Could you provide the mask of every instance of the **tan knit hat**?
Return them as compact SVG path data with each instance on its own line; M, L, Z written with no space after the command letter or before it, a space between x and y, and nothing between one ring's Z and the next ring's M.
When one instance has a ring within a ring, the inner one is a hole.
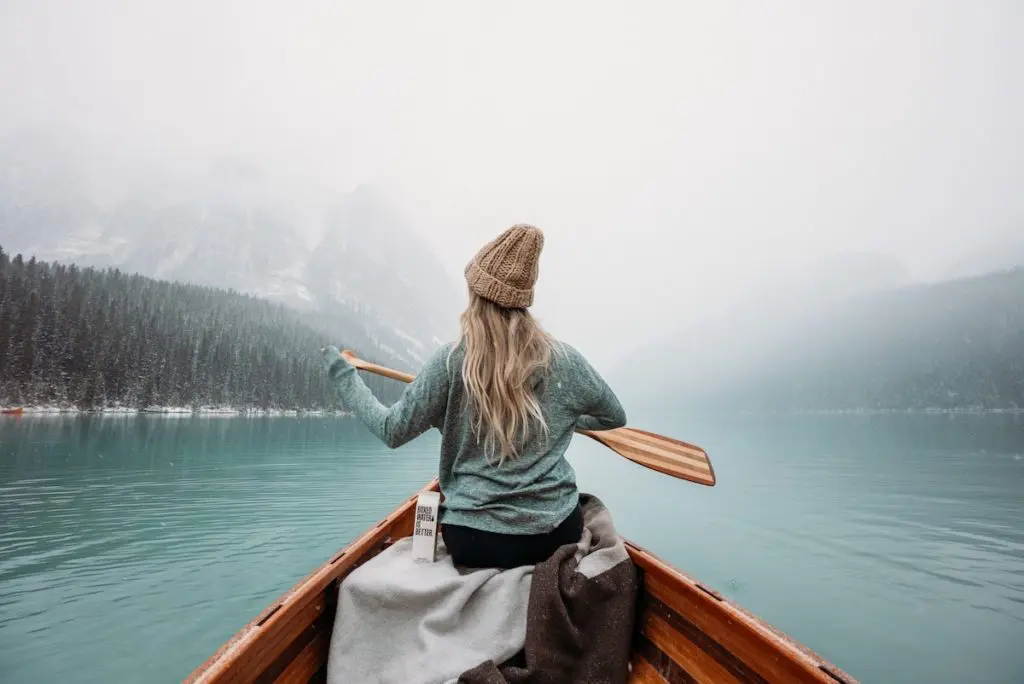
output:
M481 249L466 267L465 274L470 289L476 294L506 308L528 308L533 302L534 288L539 272L539 259L544 243L544 236L541 230L530 225L518 224L508 229Z

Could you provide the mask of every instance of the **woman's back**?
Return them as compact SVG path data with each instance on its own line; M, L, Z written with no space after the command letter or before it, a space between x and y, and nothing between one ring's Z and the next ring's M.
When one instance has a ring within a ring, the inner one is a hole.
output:
M427 364L437 366L438 377L443 372L447 386L446 406L441 422L442 442L439 477L446 500L444 522L505 534L537 534L550 531L571 512L576 504L575 474L564 454L576 429L611 429L626 424L624 411L607 384L576 349L564 343L556 343L547 372L538 373L534 390L547 426L546 433L536 429L521 446L519 455L499 463L474 433L474 414L467 404L462 373L465 344L453 343L442 348Z
M352 367L331 347L325 352L330 374L348 406L388 447L398 447L434 426L442 432L439 478L443 496L442 522L446 541L458 542L464 556L479 545L495 549L529 543L500 561L494 554L476 559L483 563L525 562L582 530L574 471L563 456L576 428L597 430L624 426L625 413L610 388L577 350L551 338L530 314L544 234L531 226L512 227L481 249L465 269L471 300L461 319L461 338L434 353L397 403L387 409L378 402Z

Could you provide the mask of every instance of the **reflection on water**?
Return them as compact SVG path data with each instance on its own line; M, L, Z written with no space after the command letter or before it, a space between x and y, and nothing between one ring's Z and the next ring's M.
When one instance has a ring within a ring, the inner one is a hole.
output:
M824 416L795 418L646 416L646 427L703 444L712 456L720 484L708 489L641 469L587 440L577 440L570 455L584 488L608 502L621 532L727 594L867 682L1024 681L1024 421L1015 416ZM140 416L2 419L0 427L0 682L178 681L271 600L432 477L436 469L438 438L432 433L394 452L383 448L357 422L332 418L173 418Z

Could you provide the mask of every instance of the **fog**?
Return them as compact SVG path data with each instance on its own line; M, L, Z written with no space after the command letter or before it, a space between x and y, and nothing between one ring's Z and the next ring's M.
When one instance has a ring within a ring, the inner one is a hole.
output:
M132 182L140 165L184 179L223 158L243 160L264 171L300 204L368 182L386 188L456 281L476 248L513 222L532 222L547 233L535 311L551 330L608 364L643 343L719 314L752 293L764 296L769 285L819 272L838 255L877 252L897 260L911 280L942 279L957 262L980 250L995 250L1024 236L1024 94L1022 88L1024 6L1017 2L545 3L194 2L4 2L0 6L0 134L69 129L88 136L94 156L86 166L107 192Z

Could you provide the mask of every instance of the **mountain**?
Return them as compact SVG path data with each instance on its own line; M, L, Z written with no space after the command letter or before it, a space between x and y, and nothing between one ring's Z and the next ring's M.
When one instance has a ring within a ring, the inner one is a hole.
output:
M693 355L681 352L681 346L673 341L648 350L675 372L664 374L660 397L691 406L757 410L1024 409L1024 267L1012 270L934 284L913 285L849 297L772 324L770 308L756 321L732 319L731 338L726 340L724 323L713 338L695 330L686 348L699 350Z
M326 213L323 237L313 251L304 271L305 281L322 306L353 310L375 321L390 323L391 336L381 339L381 347L418 367L428 354L456 333L458 311L456 306L463 299L427 243L411 230L405 220L390 207L386 197L376 189L363 186L331 205Z
M706 387L714 390L726 386L738 385L787 352L793 345L794 331L813 330L817 320L846 300L909 285L910 277L902 263L893 255L873 252L835 254L773 276L763 275L746 283L742 294L734 304L703 318L683 318L683 325L643 344L608 374L610 378L628 392L635 385L637 400L653 388L649 379L635 372L635 358L642 358L654 366L664 369L659 378L670 395L679 387L683 395L693 388L697 397L704 396Z
M381 191L366 186L328 199L323 205L298 201L259 169L238 160L220 160L199 178L162 182L162 176L136 177L100 202L87 163L61 146L10 139L0 145L0 242L10 251L60 263L118 269L157 278L222 288L262 297L325 320L325 327L347 330L357 328L398 366L413 370L454 331L459 292L431 250Z
M102 232L103 212L92 200L80 141L72 136L56 134L47 136L36 132L0 138L0 242L9 245L17 244L30 249L45 243L55 244L65 236L76 235L98 237Z
M340 331L321 328L293 309L247 295L212 288L159 281L114 270L85 269L10 256L0 249L0 405L47 404L87 408L171 406L296 409L340 409L337 395L326 377L318 349L325 338L366 350L365 356L387 362L388 356L375 350L372 341L357 330ZM395 401L403 388L378 377L366 377L367 383L384 402Z
M870 293L895 289L911 283L910 275L901 261L894 255L880 252L869 251L834 254L814 262L797 274L793 283L794 295L804 303L811 296L818 301L833 302Z
M1024 266L1024 240L1007 240L982 246L962 256L946 268L944 275L944 280L972 277L994 272L1009 270L1019 266Z

